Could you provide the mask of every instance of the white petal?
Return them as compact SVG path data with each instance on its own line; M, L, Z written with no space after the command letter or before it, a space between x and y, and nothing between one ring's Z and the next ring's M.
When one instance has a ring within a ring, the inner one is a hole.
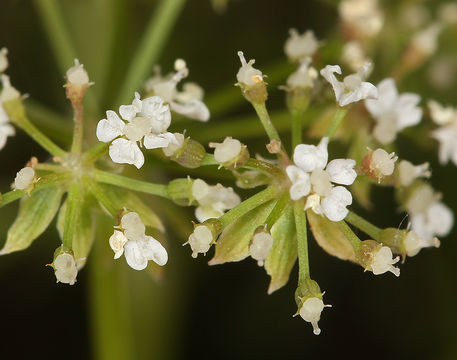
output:
M210 116L209 110L203 102L197 99L193 99L184 104L180 104L176 102L170 102L171 109L175 112L190 118L193 119L205 122L209 120Z
M131 164L135 165L138 169L141 168L144 163L144 157L141 151L136 143L122 138L118 138L112 142L109 148L109 154L113 162L118 163L124 163Z
M8 124L4 124L6 125L0 125L0 151L5 146L7 139L8 136L12 136L15 135L15 131L14 127Z
M164 104L163 99L158 96L153 96L143 100L143 104L142 109L140 115L146 117L150 119L153 130L156 133L160 133L165 132L168 128L171 122L171 114L169 106Z
M203 205L205 206L200 206L195 209L195 216L200 223L205 221L208 219L213 218L217 218L223 215L224 213L223 211L214 207L210 205Z
M328 219L335 222L340 221L344 219L348 213L346 207L352 203L352 196L350 192L345 188L341 186L337 186L332 189L331 195L324 198L321 202L321 206L324 213Z
M395 82L392 78L388 78L383 80L377 85L378 93L378 99L375 100L371 99L367 99L365 102L365 106L372 116L377 117L387 111L390 111L393 107L397 100L398 92L396 87Z
M160 242L150 236L146 236L144 239L139 241L143 249L143 254L148 260L152 260L160 266L164 266L168 260L168 254L166 250Z
M377 99L378 95L377 88L372 84L368 82L362 82L358 88L352 91L342 94L338 101L341 107L345 106L351 103L357 102L363 99Z
M429 223L429 228L433 231L434 235L441 236L445 236L449 233L452 228L454 221L454 217L452 211L446 206L441 202L436 202L427 209L427 216Z
M145 255L143 249L143 244L136 240L134 241L128 241L124 246L124 251L125 257L127 262L130 267L136 270L144 270L147 266L148 260Z
M293 159L295 164L299 167L306 172L311 172L317 169L324 169L328 159L328 153L327 148L328 142L328 138L324 137L321 141L317 147L313 145L301 144L297 145L294 151Z
M320 73L331 85L334 91L336 99L339 99L344 92L344 85L342 82L338 81L334 74L335 73L341 75L341 70L340 66L336 65L327 65L325 68L321 69Z
M144 137L143 143L146 149L164 148L166 147L171 143L178 145L179 145L179 143L174 134L172 133L167 132L162 134L157 135L153 134L149 134Z
M330 174L330 180L335 183L345 185L351 185L354 181L357 176L357 174L353 167L357 164L354 160L350 159L336 159L329 162L325 170Z
M293 200L297 200L309 194L311 186L310 182L301 180L296 182L291 186L289 191L291 199Z
M131 121L136 117L137 111L136 107L133 105L121 105L119 108L119 112L122 118L125 120L130 122Z
M123 134L123 130L125 126L125 124L118 116L114 111L108 110L106 113L108 119L103 119L99 121L96 131L96 135L99 140L103 142L109 142L119 136Z
M422 117L422 109L416 105L418 105L420 101L420 97L417 94L409 93L403 93L399 98L395 108L398 115L397 126L399 130L403 129L403 128L415 125L419 123Z

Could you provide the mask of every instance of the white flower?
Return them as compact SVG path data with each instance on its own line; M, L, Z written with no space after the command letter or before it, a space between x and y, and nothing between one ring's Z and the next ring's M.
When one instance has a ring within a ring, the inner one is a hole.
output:
M7 56L8 52L7 48L3 47L4 48L0 49L0 73L4 72L8 67L8 60Z
M68 84L71 84L81 86L89 86L90 84L88 75L82 64L80 64L78 59L74 59L74 63L75 65L67 70L66 75Z
M20 190L25 190L31 186L32 185L35 178L35 172L33 168L31 167L26 167L22 169L21 169L17 174L14 181L14 188Z
M429 164L428 162L418 165L414 165L410 162L405 160L401 160L397 167L398 171L398 181L401 186L408 186L412 184L415 179L420 178L428 178L431 176L431 172L429 168Z
M314 34L313 31L309 30L300 35L296 29L290 29L289 31L290 37L285 41L284 52L288 58L294 61L301 61L307 58L312 57L318 48L319 47L319 43Z
M312 88L316 79L317 79L318 74L315 68L310 66L311 59L307 58L300 62L298 69L287 78L287 86L289 89L300 88Z
M435 193L432 187L427 184L425 184L415 189L407 201L405 207L410 216L411 225L411 229L419 235L424 241L423 247L428 246L436 246L437 242L436 241L435 236L445 236L449 233L453 226L454 218L452 211L439 200L440 195Z
M240 155L243 149L242 145L240 141L231 137L226 137L222 143L215 143L213 142L209 143L209 147L214 149L214 157L216 161L222 164L231 162L235 162Z
M383 149L379 148L373 151L371 150L364 158L362 162L363 169L366 175L373 178L377 178L379 182L383 177L392 175L394 171L395 167L395 163L398 159L394 152L389 154Z
M306 321L311 323L313 327L313 334L318 335L322 332L318 325L318 321L320 320L321 314L325 307L331 307L331 305L324 305L322 299L315 297L309 297L303 304L299 311L300 316Z
M115 230L109 241L111 247L115 253L114 258L118 259L123 253L129 266L136 270L142 270L146 268L149 260L152 260L160 266L166 265L168 258L167 250L157 240L150 236L145 235L145 226L136 212L128 212L121 217L120 230Z
M335 94L336 99L341 107L345 106L351 103L364 99L376 99L378 96L378 90L373 84L364 81L369 71L370 71L371 63L365 63L365 65L359 69L357 73L352 74L345 77L342 82L338 81L334 74L335 73L341 75L341 68L337 65L328 65L320 71L321 75L331 84Z
M351 41L344 44L341 57L342 61L349 65L352 70L356 71L362 67L365 63L370 62L369 58L367 57L363 48L361 44L357 41Z
M341 186L334 187L332 183L351 186L358 174L354 171L355 161L351 159L337 159L330 161L327 165L328 157L327 147L328 143L328 138L324 136L318 146L301 144L296 146L293 158L295 165L291 165L286 168L286 172L292 184L289 191L292 200L297 200L308 195L305 206L305 209L311 208L316 214L323 214L332 221L340 221L344 219L349 211L345 208L352 203L352 195L347 189Z
M255 233L253 237L252 242L249 248L249 253L252 258L256 260L259 266L263 266L264 262L268 257L270 253L271 249L273 245L273 238L268 231L260 231Z
M112 141L109 151L109 154L113 162L132 164L140 169L144 163L144 157L137 143L143 144L146 149L165 148L171 143L178 144L175 135L167 131L171 121L171 115L168 105L165 105L160 97L155 96L140 100L139 94L135 92L135 97L131 105L123 105L119 108L119 112L126 123L113 111L109 110L106 112L107 118L99 121L96 132L97 137L100 141L107 142Z
M339 3L338 10L341 17L344 23L358 31L359 34L363 36L374 36L380 31L383 25L384 19L377 0L344 0Z
M410 257L414 256L418 254L422 248L434 246L433 247L440 247L440 241L435 237L430 240L425 240L421 237L414 231L409 231L403 241L403 244L406 254Z
M377 86L379 95L377 100L365 100L365 105L367 109L374 118L377 123L373 131L373 135L380 143L385 144L390 143L395 140L398 132L407 127L418 124L421 120L422 114L422 110L418 105L420 101L420 96L412 93L404 93L399 96L394 79L388 78L380 82Z
M76 281L78 271L77 269L77 265L73 256L73 255L65 252L58 255L54 260L53 265L57 282L66 283L72 286Z
M450 160L457 166L457 109L452 107L445 107L434 101L429 101L428 105L431 112L432 121L441 126L432 132L432 137L439 141L440 144L439 149L439 160L442 165L447 164Z
M170 105L172 111L193 119L207 122L211 116L209 110L202 101L204 93L202 88L198 85L194 83L184 83L182 92L177 90L178 83L183 79L188 76L189 71L185 62L182 58L175 61L175 68L176 72L163 77L160 72L160 68L156 68L156 75L146 81L145 88L147 92L151 92L155 95L161 97L164 101Z
M198 220L202 222L210 218L217 218L224 214L224 212L238 205L241 201L240 197L235 193L231 187L225 187L220 184L213 186L208 185L207 183L200 179L196 179L193 183L192 188L192 195L199 205L195 211L195 215Z
M192 258L196 258L200 252L201 253L206 254L207 251L209 251L210 247L214 240L213 235L211 230L208 226L204 225L197 225L192 233L189 237L187 242L182 245L190 244L192 251Z
M10 125L9 120L10 120L5 110L3 109L1 101L0 102L0 151L6 144L7 139L9 136L13 136L15 135L15 131L14 126Z
M374 275L379 275L389 271L398 277L400 274L400 270L392 265L395 264L399 261L400 257L393 258L392 252L390 248L386 246L379 246L377 249L373 250L372 255L370 266L370 270L372 271Z
M242 65L239 70L236 76L239 84L250 87L255 85L258 83L263 82L263 75L261 71L252 67L255 62L254 58L248 61L250 62L246 62L244 55L242 51L238 51L238 55L240 59Z
M420 31L414 35L411 42L411 46L425 56L429 56L433 55L436 51L438 44L438 37L442 29L442 25L438 23L430 24L426 29Z
M178 133L174 133L175 138L177 142L170 142L168 146L163 148L162 149L163 152L165 156L170 157L174 155L184 144L185 140L185 138L184 134Z

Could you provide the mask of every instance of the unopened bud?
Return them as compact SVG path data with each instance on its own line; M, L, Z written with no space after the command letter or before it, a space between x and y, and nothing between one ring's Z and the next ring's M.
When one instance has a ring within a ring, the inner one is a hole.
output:
M273 245L273 238L269 231L263 226L262 226L256 230L253 236L251 244L249 248L249 253L252 258L256 260L259 266L263 266L264 262L268 257L270 253L271 249Z
M166 148L163 149L164 154L174 161L178 163L182 166L188 168L196 168L200 166L206 154L205 148L198 142L189 137L184 139L184 135L179 133L175 133L178 144L171 144Z
M168 193L173 201L177 204L181 206L190 206L193 202L192 189L194 180L187 178L176 179L171 181L168 185Z
M242 144L239 140L231 138L232 137L226 137L222 143L210 143L208 147L215 148L214 155L215 160L223 166L227 168L236 168L241 166L245 164L249 158L249 152L246 145Z
M32 188L35 178L35 172L33 168L31 167L26 167L22 169L16 174L16 176L14 182L14 188L20 190L26 191L30 191Z
M66 283L73 286L76 281L78 271L76 262L73 255L72 251L61 246L62 247L57 248L54 254L54 259L51 265L54 269L57 282Z
M74 59L74 66L68 69L66 74L67 82L65 85L67 98L74 104L82 101L82 97L83 98L88 87L94 83L89 82L89 78L87 72L84 68L82 64L80 64L78 59Z
M222 230L222 225L219 220L211 218L200 224L196 224L193 233L189 236L188 241L183 245L190 244L192 251L192 257L196 258L200 252L204 254L209 250L211 246L216 240Z

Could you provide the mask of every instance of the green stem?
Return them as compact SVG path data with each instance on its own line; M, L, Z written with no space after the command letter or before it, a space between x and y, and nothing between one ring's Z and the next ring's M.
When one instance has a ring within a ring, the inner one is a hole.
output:
M48 171L55 172L65 171L69 170L59 165L54 164L42 163L37 163L39 164L35 165L35 170L42 171Z
M308 249L307 230L307 225L306 214L304 209L304 205L302 201L296 201L294 204L294 213L296 228L297 241L297 245L299 265L299 284L310 278L309 261Z
M269 231L270 230L271 232L271 229L278 219L283 215L284 211L284 209L289 202L289 193L286 193L282 195L282 196L276 204L266 220L265 223Z
M346 115L348 111L348 107L342 108L343 107L338 107L336 113L335 113L331 123L325 135L327 137L330 139L335 134Z
M281 140L277 131L270 119L270 117L266 108L265 103L252 103L253 106L266 132L270 140L276 140L280 142L281 142Z
M297 145L302 143L302 121L303 123L304 112L295 110L291 110L292 124L292 153Z
M71 152L76 154L80 154L82 150L82 145L84 130L83 124L84 116L84 110L82 101L77 102L72 104L74 112L74 118L73 116L74 124L73 139L72 143Z
M110 143L99 142L91 148L85 152L85 156L84 163L87 164L92 164L94 163L100 158L107 153L108 153L109 149Z
M80 185L77 181L70 186L66 202L66 208L64 222L64 230L62 243L66 248L72 249L73 238L75 233L78 220L78 215L81 209L83 199L82 197Z
M235 207L230 210L226 213L217 219L222 223L223 228L251 210L273 199L277 194L278 190L274 187L271 186L245 200Z
M94 170L94 179L98 182L117 186L136 191L146 193L163 197L169 199L170 197L168 193L168 185L157 184L146 182L115 174L99 170Z
M361 241L357 236L347 224L345 221L339 221L337 223L340 229L344 234L346 237L350 242L353 248L355 253L358 251L361 243Z
M91 180L87 180L87 186L89 190L92 194L97 200L102 208L103 209L107 211L109 215L110 215L114 218L116 218L118 214L121 209L117 208L106 194L100 187L97 183Z
M37 128L30 121L27 117L24 117L20 119L14 119L14 123L24 131L42 147L49 152L52 156L63 156L67 153L58 146Z
M379 240L382 230L356 214L351 211L352 212L349 212L345 219L348 222L368 235L374 240Z
M122 89L117 99L116 104L123 104L131 101L134 91L137 90L141 83L145 78L158 58L181 10L186 0L161 0L153 16L150 20L140 44L127 72L126 79L123 83Z

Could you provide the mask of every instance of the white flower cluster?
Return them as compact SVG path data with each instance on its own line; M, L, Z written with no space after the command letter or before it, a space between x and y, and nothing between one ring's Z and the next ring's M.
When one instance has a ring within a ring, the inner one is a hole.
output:
M407 127L416 125L421 121L422 115L422 110L418 105L420 101L420 96L412 93L404 93L399 95L396 87L395 82L392 78L386 78L377 85L378 93L378 99L375 100L371 99L365 100L365 105L367 109L376 121L376 125L373 130L373 135L380 143L385 144L391 143L396 139L397 133Z
M192 197L198 202L198 206L195 211L195 215L199 222L203 222L210 218L217 218L224 214L225 211L234 207L240 203L240 197L235 193L231 187L225 187L219 184L211 186L201 179L197 179L193 181L192 190Z
M446 236L452 228L454 221L454 217L452 212L445 204L440 201L440 195L435 193L432 187L427 184L423 184L414 189L406 203L405 207L410 216L411 228L422 240L421 247L439 246L439 242L436 236Z
M141 100L139 94L136 93L131 105L120 105L119 112L123 120L113 111L109 110L106 112L107 118L100 120L97 126L96 134L98 139L103 142L111 142L109 150L109 154L113 162L120 163L132 164L139 168L143 167L144 161L144 156L139 147L138 143L148 149L163 148L167 147L170 143L178 144L175 135L167 131L171 121L171 114L169 108L160 97L154 96Z
M152 260L160 266L166 265L168 259L168 255L166 250L161 243L152 237L145 234L146 229L138 214L134 212L128 212L122 216L119 230L115 230L109 241L111 247L115 254L113 258L118 259L123 253L129 266L136 270L142 270L146 268L149 260Z
M145 90L152 93L157 96L161 97L164 101L170 105L172 111L190 118L201 121L208 121L210 117L210 111L203 102L204 91L200 86L195 83L189 82L183 84L182 91L177 91L177 86L180 81L188 76L189 72L185 61L179 58L175 62L175 72L163 77L160 72L160 68L156 68L156 75L147 80L145 84Z
M327 165L328 159L328 138L324 136L318 146L301 144L296 146L293 157L295 165L291 165L286 168L287 175L292 183L289 191L292 200L297 200L303 197L307 197L305 209L311 208L317 214L323 214L332 221L340 221L344 219L349 211L345 208L352 203L352 195L344 186L334 186L332 182L337 184L346 185L351 185L357 176L357 174L354 169L356 162L351 159L337 159L330 161Z
M450 160L457 166L457 108L451 107L452 106L445 107L435 101L431 100L428 104L432 120L440 127L432 132L432 137L439 142L439 160L442 165L447 164Z
M5 75L1 75L2 90L0 94L0 150L3 149L6 144L7 138L15 135L15 131L14 127L10 123L10 119L8 115L4 109L1 103L11 100L16 96L20 96L18 92L11 86L10 82L9 77ZM6 56L6 49L3 48L0 52L0 67L2 62L6 65L4 65L5 69L6 69L7 63ZM2 56L4 56L5 60L1 60Z
M378 95L378 90L374 85L368 82L364 81L368 75L372 66L371 63L366 63L356 73L346 76L341 83L334 74L342 74L340 66L336 65L328 65L320 71L321 74L331 85L335 94L336 99L340 106L343 107L352 103L365 99L377 99Z

